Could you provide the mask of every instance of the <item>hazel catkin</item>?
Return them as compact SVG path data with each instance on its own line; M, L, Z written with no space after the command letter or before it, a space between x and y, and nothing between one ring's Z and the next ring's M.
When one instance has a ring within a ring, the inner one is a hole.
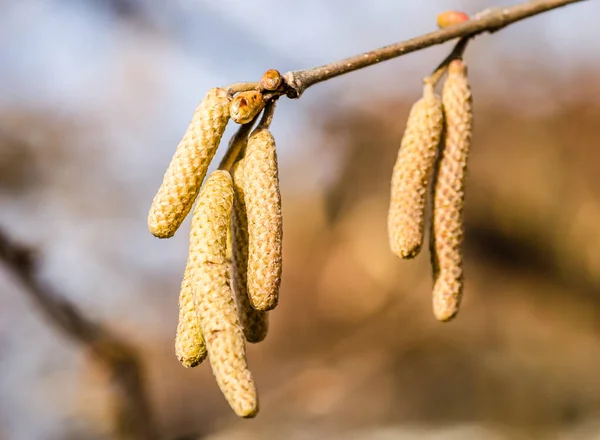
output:
M281 201L275 140L267 128L259 126L250 136L248 142L244 159L244 177L242 183L248 223L248 250L247 283L248 296L253 307L258 310L266 311L275 308L278 302L279 290L282 272L282 224Z
M193 216L190 237L190 250L189 261L197 310L207 347L208 355L216 381L229 404L239 417L254 417L258 411L258 399L253 379L247 365L244 336L239 320L236 307L230 286L229 267L227 256L227 232L230 223L233 200L233 184L231 176L228 171L218 170L210 175L200 194Z
M160 238L168 238L173 236L189 212L195 200L210 163L215 154L229 119L229 98L226 90L222 88L212 88L208 92L195 111L191 122L178 146L151 206L148 219L148 226L151 233Z
M438 320L447 321L456 315L461 301L463 289L463 272L462 249L464 233L463 214L467 163L472 131L472 98L467 76L466 65L460 60L453 60L449 66L448 76L443 88L442 97L446 127L443 147L440 154L433 190L433 201L431 251L434 276L433 299L433 313Z
M180 292L179 303L179 320L177 329L175 345L177 357L183 366L187 368L194 367L200 364L205 358L207 354L206 346L195 305L193 288L191 276L191 271L188 264L185 270Z
M247 341L253 343L261 342L266 337L268 330L268 312L253 309L249 300L247 286L248 244L248 227L243 188L243 159L235 164L233 170L234 192L234 198L232 218L232 272L233 288L241 324Z
M392 175L390 205L388 215L388 232L391 250L401 258L413 258L419 253L423 242L427 189L432 176L433 168L437 151L443 131L443 116L442 101L435 95L432 84L424 84L423 97L412 106Z

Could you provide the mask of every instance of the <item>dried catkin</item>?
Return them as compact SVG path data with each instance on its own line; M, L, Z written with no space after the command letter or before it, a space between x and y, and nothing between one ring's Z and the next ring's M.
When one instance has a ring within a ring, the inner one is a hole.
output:
M262 93L255 91L247 91L239 93L231 102L230 107L230 116L233 121L239 124L243 124L248 123L264 108L265 104Z
M278 303L279 290L282 272L282 219L277 160L275 140L267 128L259 127L251 135L249 139L244 160L244 168L243 189L248 225L248 248L247 285L249 299L255 309L264 311L273 309Z
M219 170L212 173L201 191L193 216L190 237L190 250L189 261L198 315L207 346L208 354L214 375L220 388L228 402L237 415L241 417L254 417L258 411L258 399L252 376L247 366L244 337L230 285L227 255L227 232L230 223L233 200L233 184L231 176L227 171Z
M248 242L248 228L243 189L243 159L234 165L233 171L234 191L234 198L232 220L232 259L233 283L238 312L246 340L252 343L260 342L266 337L268 330L268 312L255 310L250 303L248 295L247 286Z
M188 368L197 366L204 360L207 354L206 345L201 329L199 318L196 310L192 285L191 272L188 265L185 270L183 280L181 284L181 288L179 300L179 320L178 324L175 344L177 357L184 367Z
M390 206L388 216L388 231L391 250L398 256L402 258L413 258L419 253L423 243L426 201L429 183L431 179L436 155L443 130L443 112L441 100L435 95L432 84L425 84L423 92L423 97L412 106L392 175Z
M226 90L221 88L212 88L198 106L187 130L179 144L168 168L150 209L148 220L148 226L151 233L160 238L168 238L173 236L189 212L195 200L210 163L215 154L229 119L229 98Z
M444 85L442 95L446 125L444 140L444 146L441 150L433 190L433 202L431 250L434 273L433 304L434 314L438 320L446 321L454 317L458 311L463 292L463 264L462 260L464 192L467 169L467 162L472 130L472 99L467 77L466 67L461 60L453 60L449 67L448 77Z

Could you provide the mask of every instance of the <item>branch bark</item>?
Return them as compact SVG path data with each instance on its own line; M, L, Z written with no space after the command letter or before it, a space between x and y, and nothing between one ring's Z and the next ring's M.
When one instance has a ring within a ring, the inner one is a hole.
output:
M354 71L436 45L458 38L471 37L486 32L495 32L511 24L548 11L586 0L534 0L513 6L502 8L493 8L475 15L471 20L414 38L383 47L348 58L313 68L288 72L284 76L287 97L296 98L301 96L304 91L313 85L350 72Z
M78 309L53 291L50 287L43 284L36 276L36 259L32 251L15 243L4 231L0 230L0 259L11 273L24 286L24 291L40 309L48 320L66 336L89 351L103 367L109 371L114 389L116 417L116 430L120 439L153 440L159 438L151 412L144 383L143 373L137 353L134 349L114 335L107 329L89 319Z

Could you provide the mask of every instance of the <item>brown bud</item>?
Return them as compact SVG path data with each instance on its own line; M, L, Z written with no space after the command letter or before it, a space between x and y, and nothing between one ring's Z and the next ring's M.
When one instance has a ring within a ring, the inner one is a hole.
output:
M197 366L205 359L207 352L204 338L201 329L199 318L196 311L191 276L191 272L188 265L184 273L184 277L181 286L179 301L179 319L175 344L177 357L184 367L188 368Z
M248 227L243 188L243 159L234 165L233 173L234 187L234 199L232 219L232 254L233 286L241 324L247 341L254 343L264 340L268 331L268 316L267 312L254 309L250 303L248 295L247 286L248 242Z
M247 366L244 336L239 320L236 307L230 286L227 256L227 232L230 223L233 199L233 184L231 176L227 171L219 170L211 174L201 192L193 216L190 237L190 250L189 261L199 319L206 342L209 358L214 375L220 388L231 407L239 417L254 417L258 411L258 400L253 378Z
M388 216L388 232L391 249L398 256L402 258L413 258L419 253L423 243L426 202L429 184L431 180L435 159L443 130L443 112L441 100L435 95L432 84L425 84L422 98L414 104L410 112L408 120L392 175L390 206Z
M468 156L472 130L472 99L465 66L461 60L455 60L450 64L448 76L443 88L442 97L446 127L444 138L444 146L440 154L433 190L433 212L431 246L432 261L434 273L433 304L434 315L441 321L447 321L454 317L458 311L463 292L463 270L462 251L464 231L463 221L464 198Z
M152 203L148 219L148 226L151 233L160 238L168 238L173 236L189 212L195 200L210 163L215 154L229 119L229 100L226 89L218 88L212 88L197 108L190 124L183 138L180 142L165 174L161 185Z
M281 75L279 71L274 69L270 69L265 72L262 77L260 81L260 85L264 90L273 91L277 89L281 84L283 80Z
M244 177L242 183L248 223L248 254L247 283L248 293L252 306L258 310L270 310L277 306L282 272L282 220L277 158L275 140L267 128L259 127L251 135L249 139L244 160Z
M439 28L444 28L466 21L470 19L466 13L457 11L450 10L439 14L437 17L437 24Z
M233 121L239 124L244 124L249 122L264 108L265 104L262 94L257 91L244 91L235 96L230 105L230 114Z

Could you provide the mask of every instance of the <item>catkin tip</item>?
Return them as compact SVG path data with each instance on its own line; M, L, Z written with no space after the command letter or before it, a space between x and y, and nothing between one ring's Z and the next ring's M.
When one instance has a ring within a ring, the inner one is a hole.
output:
M457 316L459 309L461 292L448 292L443 286L442 288L438 282L434 287L433 300L433 314L436 319L442 322L448 322Z
M162 239L167 239L173 237L176 231L167 229L166 230L161 228L157 225L151 224L149 224L149 230L151 234L157 238Z
M185 270L180 292L179 301L179 319L175 341L175 350L177 358L184 367L191 368L200 364L207 357L207 350L195 304L190 268L189 263Z
M434 308L434 315L437 320L441 322L449 322L453 320L457 315L458 314L458 310L450 311L442 310L444 311L436 311Z

